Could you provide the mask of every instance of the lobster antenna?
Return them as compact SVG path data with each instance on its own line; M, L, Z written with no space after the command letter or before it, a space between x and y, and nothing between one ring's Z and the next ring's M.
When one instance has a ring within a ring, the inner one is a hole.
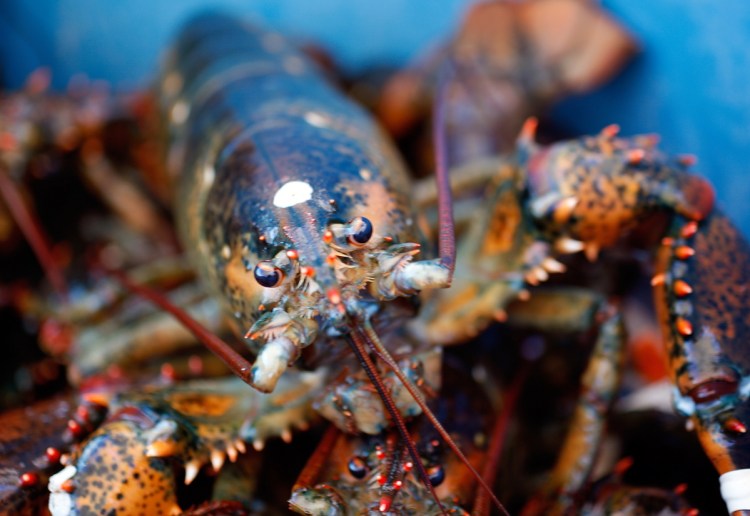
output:
M471 464L430 409L416 385L403 373L398 365L382 343L369 322L364 322L363 326L366 336L366 341L374 351L390 368L396 375L420 407L425 415L440 435L478 482L484 492L486 492L498 509L506 516L510 516L503 505L496 497L487 483Z
M438 217L439 225L438 248L441 264L449 269L449 283L452 279L455 267L456 254L455 231L452 196L448 167L447 144L445 113L448 80L451 75L448 66L442 68L438 81L437 91L435 98L433 129L432 133L435 156L435 176L438 192Z
M60 298L67 300L69 292L64 276L53 255L49 239L43 230L34 212L23 202L18 188L14 183L6 167L0 162L0 195L25 238L38 260L51 286Z
M346 339L378 394L396 426L407 448L422 481L429 491L443 515L448 515L437 495L426 471L416 448L416 444L409 433L404 420L398 410L394 401L388 392L374 364L368 355L365 344L368 340L366 334L359 328L355 328Z
M203 344L226 364L234 374L249 385L253 386L251 378L252 363L236 351L228 344L207 329L184 310L174 305L165 295L150 287L136 283L120 270L105 270L108 274L115 278L120 284L128 290L151 302L174 317Z
M490 446L487 452L487 459L482 471L483 478L490 481L496 477L501 457L506 434L512 414L514 413L521 389L528 375L529 367L526 363L513 381L504 398L502 412L498 415L491 431L490 440ZM490 515L490 504L485 492L481 491L477 494L471 514L477 516Z
M299 489L313 486L322 471L325 464L325 460L330 456L331 452L341 433L332 423L325 432L320 442L300 473L292 489L294 491Z

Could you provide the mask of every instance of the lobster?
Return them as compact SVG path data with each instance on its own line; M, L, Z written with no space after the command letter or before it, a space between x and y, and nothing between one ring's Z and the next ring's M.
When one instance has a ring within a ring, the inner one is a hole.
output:
M349 344L368 372L375 372L361 344L370 345L392 366L379 341L409 364L404 373L395 368L381 377L399 410L409 416L422 408L409 390L415 384L437 388L437 380L423 370L433 370L434 350L419 354L425 322L415 322L417 338L401 329L414 314L412 295L423 288L445 286L450 276L450 259L413 261L418 249L414 213L408 211L408 184L397 158L360 111L336 96L319 79L310 65L275 34L233 38L246 30L218 19L215 24L195 25L185 33L160 83L160 102L168 120L170 173L182 176L178 222L186 245L195 255L200 274L223 305L236 335L249 341L260 356L253 364L214 339L207 338L247 383L276 395L285 392L286 379L298 378L295 371L284 371L295 359L319 370L328 383L341 364L355 366L344 349ZM79 488L69 468L51 484L58 501L83 498L100 444L124 429L131 445L119 448L122 457L150 455L146 470L166 483L172 482L169 468L154 471L151 466L171 457L186 461L185 476L192 479L208 461L216 471L223 470L223 456L233 457L241 443L250 441L262 448L263 433L234 434L244 423L234 420L231 436L205 448L202 433L182 440L183 427L159 426L163 414L184 419L186 406L170 402L176 390L152 391L148 399L126 394L107 401L114 416L71 458L81 463ZM513 262L499 269L513 271L499 283L512 285L507 298L492 292L478 320L469 312L470 325L459 324L460 340L477 333L494 319L537 318L537 292L526 306L506 306L506 300L524 297L551 272L561 272L561 265L545 253L556 245L565 251L579 250L581 242L553 235L553 230L538 231L549 214L569 231L571 201L556 205L560 197L545 196L542 187L525 199L525 179L509 169L496 180L498 198L512 203L493 202L495 238L486 239L486 248L496 252L511 241ZM317 397L320 410L343 429L378 433L398 415L372 400L370 380L346 373L346 381L328 389L313 388L299 397L305 407L309 395ZM427 326L453 319L458 300L455 292L427 300ZM461 274L483 272L483 267L472 271L471 253L464 252L457 275L458 291L462 288ZM601 301L581 296L588 321L603 310ZM272 83L286 93L306 93L295 102L272 96ZM234 64L247 49L264 58L255 63ZM250 99L238 86L250 85L263 93ZM240 172L250 173L265 188L258 192ZM676 205L683 214L696 216L689 202ZM288 167L299 167L294 178L277 175ZM430 341L442 343L445 335L432 329ZM277 427L286 441L291 420ZM192 395L200 399L201 385L190 385ZM335 156L337 176L326 175ZM599 246L584 241L592 258ZM410 441L401 434L398 454ZM147 431L156 427L170 429L166 434ZM366 419L371 406L377 406L375 417ZM235 381L231 397L241 395ZM132 413L147 414L133 423ZM687 191L681 184L669 194ZM287 141L284 135L294 134L299 140ZM509 229L521 229L509 238ZM481 290L486 286L474 276ZM213 431L213 421L204 428Z
M169 173L179 176L177 220L184 242L210 292L218 297L235 333L254 347L257 354L254 364L151 289L116 271L111 274L128 289L140 294L172 313L216 353L240 379L261 392L274 392L286 369L301 357L324 376L332 363L340 367L348 360L342 348L348 344L367 377L348 379L346 389L324 399L341 417L333 419L345 429L376 433L393 421L428 492L435 493L402 416L429 411L417 385L427 390L440 380L429 375L435 351L422 351L398 329L415 310L410 298L423 289L448 286L452 267L450 243L441 242L441 259L414 261L421 247L408 200L408 179L394 151L364 113L331 89L309 62L279 36L252 29L218 14L187 25L170 57L157 96L166 120ZM201 386L188 386L189 397L199 408L175 403L176 390L151 391L147 399L126 395L102 402L112 413L99 431L87 438L62 471L50 479L50 508L58 514L80 511L105 503L122 508L135 499L151 499L154 491L142 485L126 495L112 486L126 477L107 474L107 485L97 478L104 460L114 472L120 460L138 460L137 474L158 478L168 496L162 510L177 511L169 466L154 466L154 460L184 459L187 483L209 459L218 472L225 456L235 456L242 437L236 411L227 429L212 420L213 403L243 406L234 395L202 395ZM196 426L195 417L209 420L188 439L199 443L183 451L185 428ZM467 466L472 467L432 415L430 421ZM369 354L374 352L392 371L381 376ZM401 372L400 355L411 354L408 373ZM380 394L382 407L369 401L372 387ZM381 303L404 297L404 302ZM388 349L399 352L394 359Z

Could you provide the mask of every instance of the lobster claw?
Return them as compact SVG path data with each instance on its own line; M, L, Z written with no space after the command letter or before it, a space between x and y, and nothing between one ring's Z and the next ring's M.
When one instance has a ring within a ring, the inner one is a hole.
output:
M384 299L390 299L401 296L410 295L427 288L445 288L450 285L451 275L450 269L438 259L423 261L413 261L413 257L419 253L421 245L414 243L404 243L391 246L384 251L378 252L375 257L378 261L379 275L375 279L378 295Z

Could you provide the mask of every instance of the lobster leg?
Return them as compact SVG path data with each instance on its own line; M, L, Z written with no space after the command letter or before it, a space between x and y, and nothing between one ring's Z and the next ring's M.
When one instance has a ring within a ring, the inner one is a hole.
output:
M582 377L581 394L571 422L557 462L545 486L542 500L536 500L524 510L528 514L538 513L542 509L535 504L550 504L544 509L544 514L563 514L573 506L576 496L586 484L592 471L599 447L604 434L605 419L619 386L624 355L625 331L621 315L611 306L600 306L596 313L603 319L599 326L599 334L587 367Z
M750 425L750 356L747 345L750 340L750 247L737 228L717 210L700 222L676 215L668 237L663 240L657 260L656 275L653 280L655 298L664 333L670 369L676 386L675 401L677 410L689 418L707 454L720 474L722 493L730 513L750 515L750 435L747 430Z

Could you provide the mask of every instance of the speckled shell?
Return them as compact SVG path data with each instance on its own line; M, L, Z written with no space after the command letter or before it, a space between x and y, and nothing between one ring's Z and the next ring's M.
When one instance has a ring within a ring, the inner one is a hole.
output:
M271 258L282 249L297 249L301 265L314 266L318 283L324 289L335 285L334 275L324 261L330 250L320 239L330 222L346 222L357 215L370 218L377 234L390 236L396 242L416 239L409 207L407 174L389 142L365 112L331 87L316 67L278 34L264 32L215 14L188 25L182 34L161 81L159 96L169 123L170 143L169 162L172 173L179 175L177 218L185 248L192 252L199 270L244 332L257 317L262 288L254 281L252 271L258 261ZM288 184L297 180L296 188Z

